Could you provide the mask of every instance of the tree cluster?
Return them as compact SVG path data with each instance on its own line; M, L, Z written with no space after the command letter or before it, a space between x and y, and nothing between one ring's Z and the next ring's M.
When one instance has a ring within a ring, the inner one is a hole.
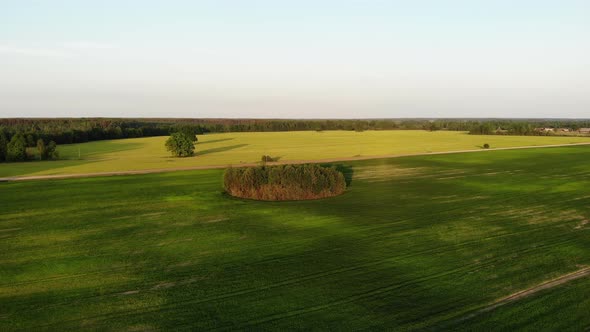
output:
M3 130L0 130L0 162L14 162L25 161L34 158L32 154L30 155L27 150L28 144L26 136L21 133L18 133L12 136L9 141L6 134ZM50 141L47 145L42 139L38 139L35 146L37 151L38 158L42 160L53 159L57 159L59 155L57 149L57 145L54 141Z
M342 194L346 188L346 183L344 175L333 167L329 168L313 164L303 164L301 165L261 166L262 167L228 168L224 174L224 188L227 193L236 197L272 201L318 199Z
M51 141L47 144L46 145L42 138L37 141L37 151L39 159L42 160L57 159L59 158L59 154L57 150L57 144L53 141Z

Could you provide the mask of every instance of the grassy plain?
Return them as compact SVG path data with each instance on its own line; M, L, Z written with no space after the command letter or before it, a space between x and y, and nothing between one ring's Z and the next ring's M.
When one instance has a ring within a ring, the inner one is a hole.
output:
M0 321L0 330L180 330L283 329L350 330L357 329L538 330L580 331L590 328L590 280L580 279L482 314L471 315L502 297L590 265L590 147L532 149L471 154L438 155L340 163L351 182L346 194L325 200L294 202L260 202L229 198L221 192L222 170L213 170L127 176L0 183Z
M321 132L307 131L303 132L240 133L211 134L199 136L195 157L189 158L174 158L164 149L164 143L167 137L158 137L105 141L60 146L59 151L63 160L55 161L0 164L0 177L31 175L69 174L191 167L196 166L223 165L258 162L263 154L279 157L281 161L306 160L406 154L478 149L487 142L493 148L590 142L590 137L535 137L513 136L476 136L458 132L394 131L367 131L363 132L341 131L331 131Z

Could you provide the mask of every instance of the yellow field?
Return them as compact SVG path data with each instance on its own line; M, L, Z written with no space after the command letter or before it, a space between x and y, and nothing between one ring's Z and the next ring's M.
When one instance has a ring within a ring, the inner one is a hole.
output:
M64 145L59 147L61 157L68 160L0 164L0 177L23 175L76 174L85 173L191 167L196 166L225 165L256 162L264 155L279 157L281 161L307 160L408 154L479 149L486 142L493 148L590 142L590 137L536 137L514 136L477 136L459 132L393 131L367 131L363 132L343 131L328 131L324 132L306 131L301 132L231 133L200 135L196 148L196 156L188 158L174 158L165 150L164 143L167 137L155 137L93 142L81 144Z

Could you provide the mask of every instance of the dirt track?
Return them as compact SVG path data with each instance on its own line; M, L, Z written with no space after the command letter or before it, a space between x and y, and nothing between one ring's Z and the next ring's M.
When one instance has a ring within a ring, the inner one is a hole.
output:
M542 283L533 287L514 293L506 297L500 299L487 306L484 308L463 317L459 321L467 320L477 316L480 314L491 311L499 307L519 300L523 298L531 296L541 291L555 287L580 278L590 276L590 267L585 267L576 271Z
M146 174L193 170L222 169L229 167L248 167L261 165L258 163L240 163L242 164L224 165L214 165L176 168L137 170L123 171L103 172L72 174L50 175L24 176L6 177L0 178L0 182L55 179L79 178L104 176L127 175ZM459 150L455 151L435 152L425 153L403 154L389 155L367 156L339 158L308 160L296 160L268 163L268 165L296 164L309 163L326 163L363 160L397 158L415 156L436 155L494 151L503 150L510 150L540 148L562 147L586 145L590 145L590 143L577 143L553 145L526 146L502 148L486 149Z
M510 295L504 298L500 299L489 306L481 310L480 312L485 312L490 311L498 307L503 305L532 295L540 291L552 288L563 284L579 278L585 277L590 275L590 267L587 267L571 273L570 273L548 281L542 283L538 285L533 287Z

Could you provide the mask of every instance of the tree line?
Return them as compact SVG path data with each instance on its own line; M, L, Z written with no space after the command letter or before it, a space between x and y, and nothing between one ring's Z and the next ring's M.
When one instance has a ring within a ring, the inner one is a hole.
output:
M168 136L187 127L191 128L194 134L234 132L264 132L293 131L354 130L358 131L371 130L390 130L395 129L404 130L417 129L436 130L440 129L455 130L468 130L473 126L467 121L459 121L411 119L397 120L393 119L357 120L300 120L278 119L131 119L81 118L47 119L35 119L13 118L11 119L0 119L0 127L3 127L9 139L17 133L22 133L25 137L29 146L33 146L39 138L49 141L53 140L58 144L84 143L90 141L127 138L159 136Z
M506 135L529 136L561 135L560 133L555 131L551 131L539 130L543 128L551 128L556 130L561 128L566 129L572 132L576 132L581 128L590 128L590 121L586 120L508 120L491 120L489 121L484 121L472 127L469 131L470 134L479 135Z
M344 192L346 188L346 183L344 175L333 167L324 167L314 164L266 166L239 168L227 168L224 174L224 188L227 193L236 197L263 200L303 200L324 198L338 195Z
M438 130L465 131L475 134L543 135L534 128L545 127L566 127L575 130L579 128L590 128L590 120L564 120L514 119L510 120L494 119L364 119L350 120L346 119L330 120L256 119L139 119L76 118L37 119L13 118L9 119L0 119L0 126L9 140L20 132L25 138L27 146L34 147L40 138L45 142L53 141L57 144L81 143L100 140L157 136L168 136L188 127L194 134L236 132L316 131L331 130L352 130L356 131L373 130Z

